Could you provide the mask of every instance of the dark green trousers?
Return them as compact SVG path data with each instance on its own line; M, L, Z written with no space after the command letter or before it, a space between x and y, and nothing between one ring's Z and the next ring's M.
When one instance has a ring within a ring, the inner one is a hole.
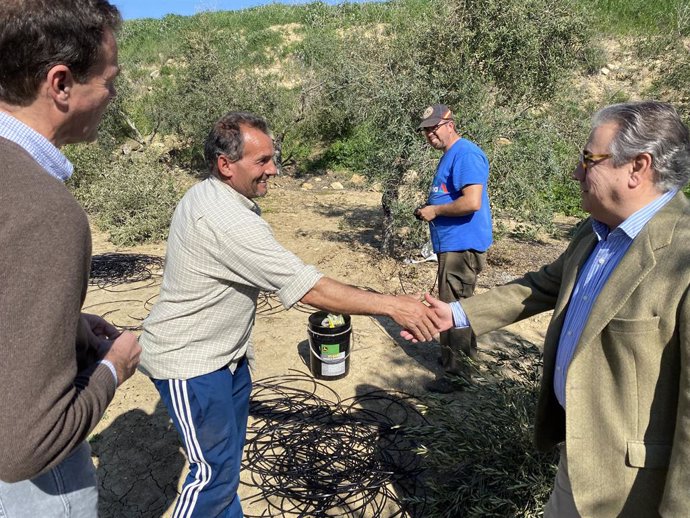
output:
M474 293L478 274L483 270L486 264L486 252L469 251L456 252L443 252L438 255L438 276L439 298L446 303L469 297ZM469 327L464 329L451 329L440 334L441 354L441 363L446 373L451 374L466 374L462 357L463 355L475 360L477 353L476 337Z

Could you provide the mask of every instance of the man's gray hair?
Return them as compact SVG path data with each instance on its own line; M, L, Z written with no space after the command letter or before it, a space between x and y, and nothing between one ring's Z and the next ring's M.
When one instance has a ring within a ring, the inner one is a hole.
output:
M269 130L265 119L249 112L229 112L215 122L205 141L204 148L204 153L209 175L218 176L217 159L219 155L225 155L232 163L242 159L244 150L242 132L243 126L257 129L264 133L269 134Z
M666 192L672 189L680 189L690 181L690 140L687 126L682 122L675 108L671 104L654 101L640 101L611 105L600 110L592 116L592 128L596 128L603 124L613 122L617 124L618 130L610 145L613 164L619 166L643 153L649 153L652 158L652 168L655 174L654 183L661 192Z

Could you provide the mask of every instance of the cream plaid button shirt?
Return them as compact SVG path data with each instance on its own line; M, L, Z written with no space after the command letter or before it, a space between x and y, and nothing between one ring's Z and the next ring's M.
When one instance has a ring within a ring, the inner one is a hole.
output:
M233 369L245 355L251 361L253 354L250 337L254 322L259 291L276 292L283 305L288 308L298 302L323 275L314 267L307 265L277 242L268 223L261 218L259 206L216 178L212 177L197 184L187 192L175 210L170 229L160 298L145 321L140 341L142 348L140 371L155 379L185 379L212 372L226 365Z

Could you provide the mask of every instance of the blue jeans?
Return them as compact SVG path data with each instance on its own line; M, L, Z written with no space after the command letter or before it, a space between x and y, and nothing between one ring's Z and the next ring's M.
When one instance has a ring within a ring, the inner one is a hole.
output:
M0 518L97 518L98 490L96 471L91 459L91 449L87 442L83 442L62 462L47 472L33 479L12 483L0 482Z
M174 379L153 381L183 442L190 466L190 470L173 512L173 518L242 518L243 514L237 491L249 410L249 398L251 390L251 379L247 363L243 359L233 373L226 367L210 373L185 380Z

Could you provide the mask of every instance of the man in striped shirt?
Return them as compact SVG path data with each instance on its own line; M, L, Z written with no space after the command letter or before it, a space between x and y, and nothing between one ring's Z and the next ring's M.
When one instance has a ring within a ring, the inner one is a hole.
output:
M688 130L672 106L654 101L614 104L594 114L591 134L572 177L580 184L582 207L592 216L581 225L567 250L556 261L513 282L452 305L454 325L471 327L479 335L548 310L554 313L545 338L543 377L535 424L535 443L543 450L559 445L561 455L554 488L545 510L545 518L597 517L649 518L690 516L690 231L690 205L681 191L690 178L690 142ZM449 308L429 299L449 325Z
M171 224L166 256L166 265L159 300L144 323L141 370L153 380L183 441L191 468L175 508L174 517L242 517L242 511L237 491L249 406L251 383L248 365L253 359L251 336L259 291L275 292L286 309L301 302L335 313L387 315L410 331L416 340L428 340L438 332L437 317L433 311L412 297L383 295L361 290L323 276L315 267L307 265L277 242L253 199L267 194L269 180L276 174L273 144L265 120L247 112L231 112L215 123L205 143L205 156L211 175L187 192L176 209Z

